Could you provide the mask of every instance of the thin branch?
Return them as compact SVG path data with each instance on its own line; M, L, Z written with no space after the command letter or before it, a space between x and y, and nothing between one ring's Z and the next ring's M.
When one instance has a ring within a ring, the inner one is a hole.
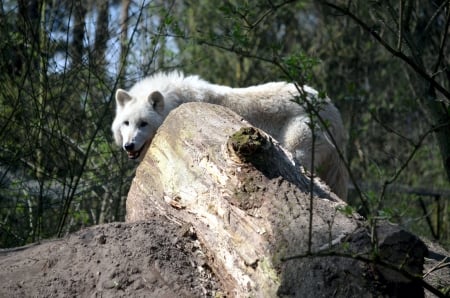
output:
M415 146L416 144L413 140L405 136L401 133L396 130L383 121L379 119L375 113L371 112L370 113L371 117L380 125L382 126L382 128L400 138L404 140L410 144L410 145Z
M270 6L269 10L268 8L264 13L262 13L256 21L252 22L248 19L246 14L242 13L238 10L233 10L233 12L239 16L242 20L244 20L247 25L247 29L251 30L255 28L266 18L270 15L272 14L278 9L286 5L298 1L296 0L288 0L281 3L277 4L272 3L272 1L267 1Z
M423 32L424 36L426 33L427 35L429 30L431 26L431 25L435 20L438 16L440 14L441 10L443 10L445 6L449 4L449 1L447 0L448 1L443 1L441 4L432 16L425 27Z
M399 7L399 20L398 29L399 33L398 34L397 51L401 51L403 36L403 29L404 25L403 16L404 4L404 0L399 0L400 4L399 2L400 9Z
M422 144L428 135L442 128L446 127L450 124L448 123L443 123L438 126L434 127L433 127L424 133L419 139L418 143L416 143L414 148L403 164L400 168L394 175L391 179L385 181L383 184L382 192L381 193L380 198L384 198L386 191L387 187L391 184L396 181L402 172L404 171L420 148L421 148Z
M414 62L411 58L407 56L402 52L398 51L393 48L373 29L366 23L361 19L354 14L348 9L344 8L329 2L320 0L320 3L336 10L337 11L346 15L356 22L358 25L366 31L374 38L389 52L396 57L402 60L408 65L417 73L427 81L431 84L430 85L443 94L446 98L450 100L450 91L444 87L431 76L419 65Z
M447 10L445 28L443 31L441 42L439 48L439 53L438 58L436 62L432 76L434 77L438 73L439 67L444 57L444 51L448 37L448 33L450 25L450 7L448 7ZM442 4L448 3L446 4L450 5L450 1L447 1ZM441 5L441 7L437 10L439 11L443 5Z
M67 200L65 201L63 209L63 213L60 219L57 233L57 237L61 237L67 218L69 210L79 184L81 180L82 175L78 175L73 183L73 186ZM91 150L97 135L102 128L101 124L109 112L109 104L105 104L102 112L98 122L97 122L95 131L90 139L83 159L80 168L81 168L80 173L82 173L84 168L86 167ZM139 12L137 21L133 31L130 38L130 41L132 40L136 32L139 21L143 14L144 9L145 1L141 5ZM133 43L129 42L127 45L125 55L127 55ZM122 63L118 73L123 73L125 65ZM113 94L112 92L108 102L109 103L113 101ZM114 88L115 90L119 81L119 77L115 82Z
M252 24L251 23L251 28L254 28L260 24L265 18L273 13L278 9L286 5L298 1L296 0L288 0L277 5L273 4L270 0L269 3L271 6L271 8L266 11L262 16Z
M424 278L433 272L448 266L450 266L450 262L446 262L449 258L447 255L446 257L442 259L439 263L434 266L423 275L423 279Z

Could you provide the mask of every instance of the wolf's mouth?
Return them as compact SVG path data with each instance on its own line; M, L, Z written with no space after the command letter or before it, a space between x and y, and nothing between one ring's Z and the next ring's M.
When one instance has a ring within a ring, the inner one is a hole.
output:
M141 154L141 153L146 146L147 144L147 142L145 142L139 150L127 151L126 150L127 154L127 155L129 159L134 159L132 160L139 158L139 157Z

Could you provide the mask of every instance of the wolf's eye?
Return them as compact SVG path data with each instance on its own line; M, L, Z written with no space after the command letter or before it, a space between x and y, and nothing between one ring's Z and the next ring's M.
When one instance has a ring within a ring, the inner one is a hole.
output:
M148 123L143 121L143 122L140 123L140 127L144 127L148 125Z
M129 121L124 121L123 124L127 126L129 125Z

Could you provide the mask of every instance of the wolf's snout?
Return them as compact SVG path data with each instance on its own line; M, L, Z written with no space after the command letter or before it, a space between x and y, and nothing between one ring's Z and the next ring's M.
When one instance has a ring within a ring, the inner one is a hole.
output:
M135 146L134 147L134 143L127 143L124 145L124 149L127 151L133 151Z
M125 144L123 146L127 153L129 159L135 159L139 158L140 155L146 144L146 143L140 148L136 149L135 143L133 142L129 142Z

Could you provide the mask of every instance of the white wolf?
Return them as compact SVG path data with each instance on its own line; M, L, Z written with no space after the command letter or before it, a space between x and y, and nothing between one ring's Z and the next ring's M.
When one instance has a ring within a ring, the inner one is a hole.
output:
M298 89L294 84L283 82L274 82L246 88L233 88L209 83L196 76L186 76L178 72L156 74L137 83L128 91L118 89L116 93L116 116L112 125L112 129L116 143L126 151L130 159L142 158L157 130L171 110L186 102L198 101L221 105L231 109L255 126L270 134L295 156L306 169L311 169L311 155L313 146L315 148L314 164L318 174L340 198L346 199L347 193L348 174L334 145L335 144L342 150L345 142L343 125L339 112L328 98L322 99L318 98L318 92L307 86L302 87L308 95L309 101L314 98L321 102L319 115L327 122L328 129L333 136L334 144L325 130L316 130L316 136L314 146L312 145L312 136L309 117L303 106L293 101L299 94Z

